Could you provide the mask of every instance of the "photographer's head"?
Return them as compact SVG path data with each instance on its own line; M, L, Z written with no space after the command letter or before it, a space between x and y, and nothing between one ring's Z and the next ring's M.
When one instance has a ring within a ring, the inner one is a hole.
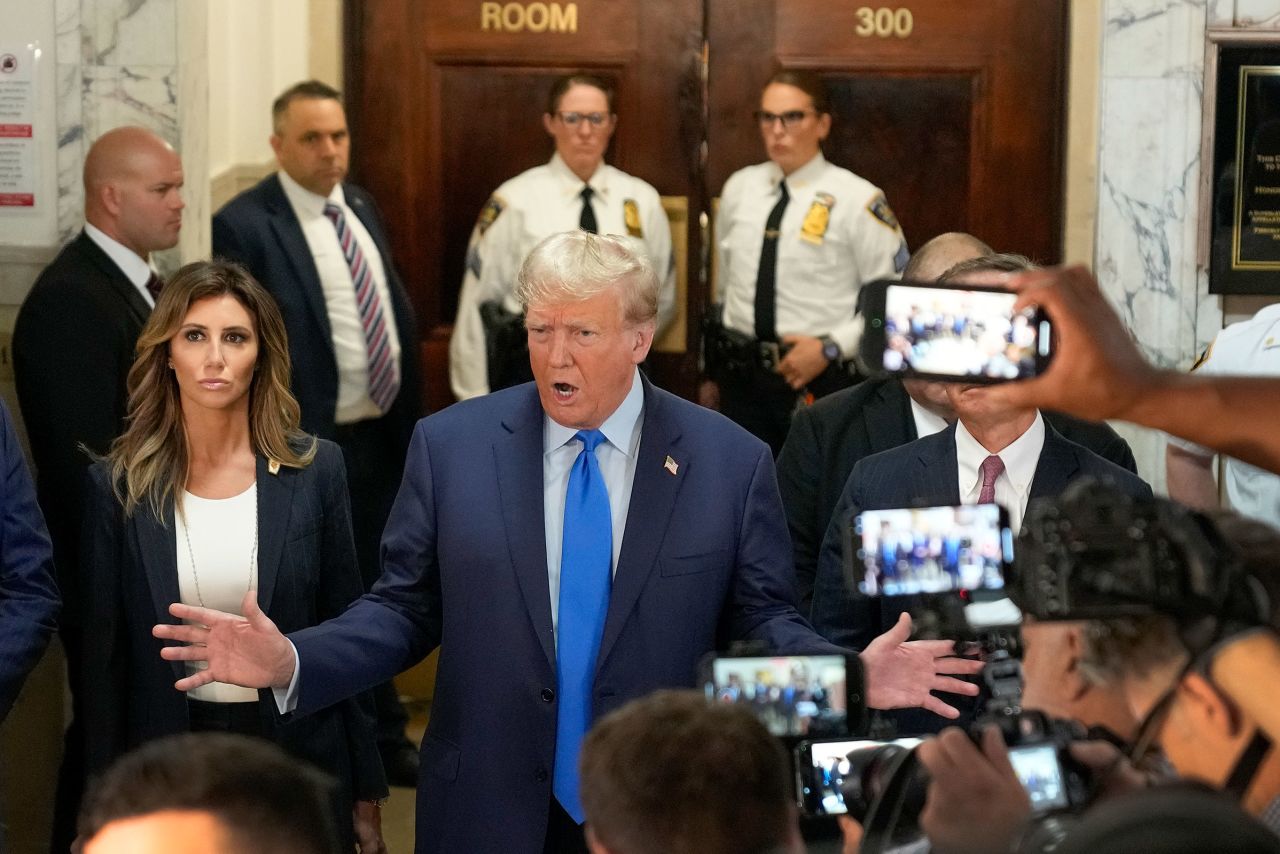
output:
M1182 633L1172 616L1148 616L1091 621L1086 625L1081 666L1085 678L1099 686L1113 686L1122 691L1136 720L1143 721L1142 735L1158 744L1181 775L1230 791L1242 798L1251 812L1261 811L1280 795L1280 761L1242 704L1215 684L1192 660ZM1234 552L1233 558L1245 576L1257 580L1267 590L1271 604L1270 626L1280 625L1275 608L1280 590L1280 533L1261 523L1225 511L1215 516L1216 529Z
M1039 621L1026 617L1022 626L1023 656L1022 666L1024 682L1022 704L1024 708L1040 711L1052 717L1075 720L1087 727L1102 727L1123 738L1130 739L1136 734L1137 724L1124 693L1116 687L1099 683L1087 677L1083 664L1088 624L1084 622Z
M780 744L748 710L733 704L710 705L701 693L690 691L660 691L630 703L599 721L585 740L581 755L581 790L588 843L594 854L777 854L803 851L789 792L787 758Z
M336 854L339 848L328 803L330 784L319 772L302 765L269 742L236 735L206 733L171 736L146 743L114 764L91 790L82 808L78 826L84 854L321 854Z

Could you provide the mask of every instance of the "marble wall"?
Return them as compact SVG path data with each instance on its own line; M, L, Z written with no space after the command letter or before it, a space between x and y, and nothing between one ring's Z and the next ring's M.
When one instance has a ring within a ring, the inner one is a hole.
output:
M1198 202L1206 30L1210 27L1280 28L1280 0L1105 0L1101 51L1098 202L1095 268L1100 280L1149 357L1160 365L1186 369L1222 326L1223 308L1221 299L1208 295L1206 273L1197 267ZM1156 432L1120 426L1134 448L1141 474L1159 488L1164 484L1164 439Z
M80 175L87 146L104 131L129 123L150 128L175 146L184 161L186 211L179 247L157 258L157 264L167 273L184 261L207 255L209 244L209 204L206 144L208 121L207 0L55 0L56 28L59 230L63 242L73 236L83 223L83 191Z

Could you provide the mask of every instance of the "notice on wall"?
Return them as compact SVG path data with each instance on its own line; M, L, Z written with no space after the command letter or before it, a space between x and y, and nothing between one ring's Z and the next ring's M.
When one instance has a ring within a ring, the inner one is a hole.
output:
M36 202L36 142L33 129L36 109L34 64L35 59L30 51L23 47L0 44L0 209L34 207Z

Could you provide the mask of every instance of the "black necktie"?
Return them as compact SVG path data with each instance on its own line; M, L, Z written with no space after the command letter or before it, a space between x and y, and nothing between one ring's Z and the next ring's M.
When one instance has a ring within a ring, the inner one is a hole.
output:
M158 301L164 282L156 273L152 272L145 286L152 298L153 302Z
M585 231L593 234L598 233L598 227L595 215L591 205L591 201L594 191L588 184L581 190L580 195L583 201L582 211L580 217L580 228Z
M784 181L779 184L781 196L771 211L766 222L757 274L754 311L756 338L762 341L776 341L775 316L777 245L781 221L790 197Z

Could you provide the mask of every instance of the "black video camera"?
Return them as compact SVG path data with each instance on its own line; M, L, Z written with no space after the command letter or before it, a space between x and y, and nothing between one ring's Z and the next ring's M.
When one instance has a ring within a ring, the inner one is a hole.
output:
M1259 582L1244 571L1210 517L1163 499L1134 499L1092 479L1074 482L1057 501L1031 506L1016 546L1017 558L1008 579L1008 593L1022 611L1042 620L1072 620L1165 615L1177 620L1185 627L1208 618L1220 625L1266 626L1269 614L1267 596Z

